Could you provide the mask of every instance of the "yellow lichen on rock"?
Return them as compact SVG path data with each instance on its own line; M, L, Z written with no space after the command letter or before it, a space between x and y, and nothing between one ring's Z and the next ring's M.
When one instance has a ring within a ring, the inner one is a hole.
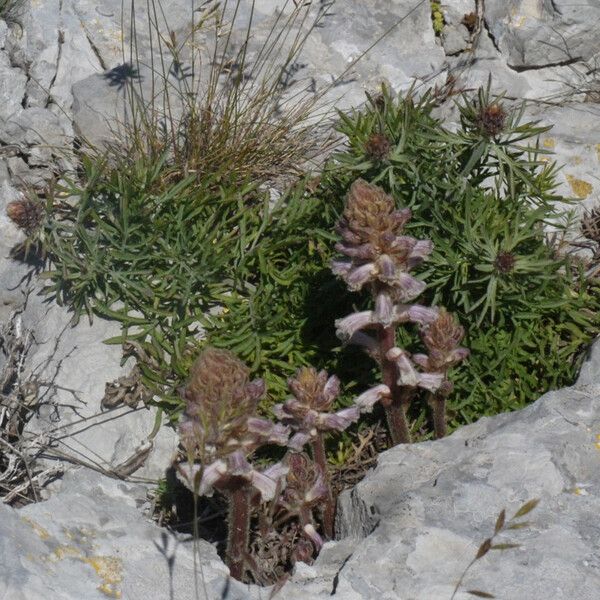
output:
M592 184L586 181L577 178L572 175L567 174L566 178L573 192L578 198L583 199L587 198L592 192L593 188Z
M92 556L84 559L85 562L94 568L99 577L103 580L98 589L107 596L113 598L121 598L121 592L117 585L123 581L123 572L121 559L113 556Z
M554 138L545 138L543 141L543 146L546 148L550 149L554 149L556 145Z
M50 538L50 535L47 530L46 530L31 519L27 517L22 517L22 521L29 525L33 530L42 540L46 540Z

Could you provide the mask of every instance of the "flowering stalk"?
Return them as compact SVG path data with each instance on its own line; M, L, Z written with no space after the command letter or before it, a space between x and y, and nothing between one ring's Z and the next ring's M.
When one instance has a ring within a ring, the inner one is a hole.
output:
M432 362L429 369L419 372L411 355L396 346L396 328L399 324L414 323L425 329L440 318L440 310L410 303L424 291L426 284L410 275L410 271L428 257L433 248L431 240L420 240L403 234L404 227L411 217L410 209L396 210L393 198L378 187L359 179L351 185L343 215L336 229L342 240L335 247L346 259L332 261L332 271L343 279L351 291L358 291L367 286L371 291L374 301L374 309L352 314L336 322L338 336L344 341L363 345L380 364L384 384L373 388L372 393L359 398L356 402L365 411L370 410L375 402L381 401L385 409L391 438L394 444L410 442L410 434L406 416L406 411L415 390L421 388L435 394L442 385L448 382L445 370ZM374 337L364 331L374 330Z
M357 421L360 415L360 408L356 405L331 414L329 411L340 390L339 380L335 376L329 377L325 370L318 372L313 368L302 368L297 371L295 378L288 379L288 384L294 396L283 403L273 407L273 412L284 425L289 425L295 433L290 440L288 446L298 453L307 442L311 444L313 459L323 475L328 491L323 503L323 525L325 536L332 540L334 531L335 505L329 486L324 434L332 430L343 431L352 423Z
M452 315L442 309L437 319L422 329L421 338L428 351L428 355L414 355L413 360L422 367L425 372L442 374L443 379L437 390L428 392L428 403L432 410L435 436L439 439L446 435L446 399L453 389L453 384L448 378L448 370L469 356L469 350L458 346L464 337L464 328L457 324Z
M259 447L268 443L284 445L288 442L289 429L256 416L257 405L265 390L264 382L259 379L249 381L249 369L230 352L207 347L192 366L189 383L180 391L186 402L186 408L179 425L180 441L187 454L187 462L177 465L179 478L197 495L211 495L215 488L225 494L229 501L228 542L225 556L232 576L241 581L249 563L248 547L251 504L257 494L264 500L272 500L280 488L288 469L285 465L278 463L261 472L254 469L246 458Z
M388 429L394 445L401 443L410 443L411 439L406 414L410 397L406 389L398 386L395 364L387 357L387 352L395 347L396 333L393 326L379 328L378 339L380 346L382 381L390 389L390 398L382 401L385 408Z

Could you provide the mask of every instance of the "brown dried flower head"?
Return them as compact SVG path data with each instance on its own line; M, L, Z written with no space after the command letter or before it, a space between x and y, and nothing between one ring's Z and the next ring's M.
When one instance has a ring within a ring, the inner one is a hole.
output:
M43 206L41 202L32 200L27 198L23 198L19 200L11 202L7 205L6 212L8 217L19 227L29 233L33 232L41 224L44 211Z
M333 430L342 431L359 418L360 414L359 408L355 406L343 409L335 413L329 412L340 389L340 383L337 377L333 376L329 377L325 370L319 372L311 367L304 367L298 370L295 377L288 379L288 385L294 396L288 399L282 404L278 404L273 407L273 413L284 425L288 425L296 432L289 441L289 447L299 452L305 444L315 438L319 432Z
M350 259L349 261L332 261L332 271L345 280L350 290L358 291L367 283L377 281L391 291L394 300L405 302L413 299L423 291L425 284L409 275L409 271L424 260L432 251L433 246L431 240L418 240L410 236L402 235L404 227L411 217L410 209L396 210L393 198L382 189L359 178L351 186L343 215L338 224L337 231L343 240L336 245L336 249Z
M428 359L424 365L421 356L415 356L417 363L426 367L428 371L444 371L466 358L470 352L465 348L460 348L459 345L465 334L464 328L457 323L453 315L449 313L444 309L440 309L438 318L423 329L421 337L428 351Z
M181 393L186 402L186 408L180 424L180 436L186 449L196 448L204 453L208 452L215 456L224 456L242 448L247 453L267 440L285 444L287 440L287 430L268 421L257 417L255 413L258 402L265 392L264 382L260 379L250 381L248 368L231 352L210 347L204 350L193 365L190 372L190 380Z
M370 136L365 145L365 152L368 157L374 160L379 161L385 160L389 156L391 149L391 142L386 136L380 133L375 133Z
M467 29L470 33L474 32L477 22L477 16L475 12L469 12L471 13L464 14L463 18L461 22Z
M488 136L493 137L498 136L504 129L507 115L501 103L495 103L481 107L476 120L480 130Z
M500 251L497 255L494 261L494 267L497 272L505 275L511 273L515 267L516 261L516 257L512 253L505 251Z
M339 392L339 382L336 377L329 378L327 372L323 370L319 372L313 367L303 367L298 370L295 377L288 379L288 386L300 404L318 411L326 411L330 409L333 401Z

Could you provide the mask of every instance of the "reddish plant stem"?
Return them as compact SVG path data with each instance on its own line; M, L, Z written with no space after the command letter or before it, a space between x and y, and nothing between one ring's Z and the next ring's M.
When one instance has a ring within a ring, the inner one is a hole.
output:
M227 544L226 557L231 576L237 580L241 581L243 577L245 569L245 559L248 550L250 518L250 510L251 488L247 485L241 485L229 493L228 543Z
M333 539L334 534L335 506L331 491L326 454L324 440L322 432L318 432L316 437L312 442L313 459L317 465L321 468L328 491L327 497L324 501L323 510L323 525L324 535L329 539Z
M435 438L438 439L444 438L447 432L446 417L446 396L442 394L435 394L430 392L428 395L428 403L432 410Z
M380 349L382 378L383 383L387 385L391 392L391 400L385 409L389 432L394 445L401 443L410 443L410 433L406 417L406 409L407 405L410 400L410 392L397 385L397 372L396 365L386 357L386 353L395 346L395 327L393 326L381 327L378 333L378 337Z

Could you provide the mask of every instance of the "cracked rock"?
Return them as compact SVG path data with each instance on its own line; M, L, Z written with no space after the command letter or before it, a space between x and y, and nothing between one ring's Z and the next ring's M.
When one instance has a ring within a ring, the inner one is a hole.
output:
M518 0L511 2L504 0L485 0L485 21L498 46L510 65L519 70L566 65L583 60L589 60L600 53L600 38L598 34L598 26L600 22L600 4L595 0L585 0L575 3L568 0L554 0L535 2L528 0Z
M0 123L21 108L21 101L25 94L27 78L21 69L12 67L9 56L4 50L0 50Z
M457 25L446 25L443 30L441 35L443 48L447 55L454 55L464 51L469 44L470 38L469 32L465 26L461 24Z
M520 506L532 498L540 498L539 506L528 517L529 527L502 534L501 542L516 542L522 546L502 553L491 553L469 572L457 598L467 600L466 589L479 589L503 598L570 600L596 600L600 586L600 528L597 517L600 507L600 374L597 367L599 352L597 343L577 385L547 394L524 410L482 419L439 441L397 446L380 455L377 467L353 489L340 495L337 529L354 536L327 544L313 566L295 575L276 598L291 600L334 597L346 600L447 600L480 544L493 533L495 520L504 507L510 518ZM373 510L378 514L379 524L372 530Z
M200 598L227 600L249 600L263 598L228 576L228 571L218 557L214 547L202 540L194 542L188 537L178 537L144 518L133 498L144 492L133 486L81 469L65 475L60 492L47 502L30 505L18 511L4 505L0 505L0 596L12 600L105 600L110 597L131 600L193 600Z

